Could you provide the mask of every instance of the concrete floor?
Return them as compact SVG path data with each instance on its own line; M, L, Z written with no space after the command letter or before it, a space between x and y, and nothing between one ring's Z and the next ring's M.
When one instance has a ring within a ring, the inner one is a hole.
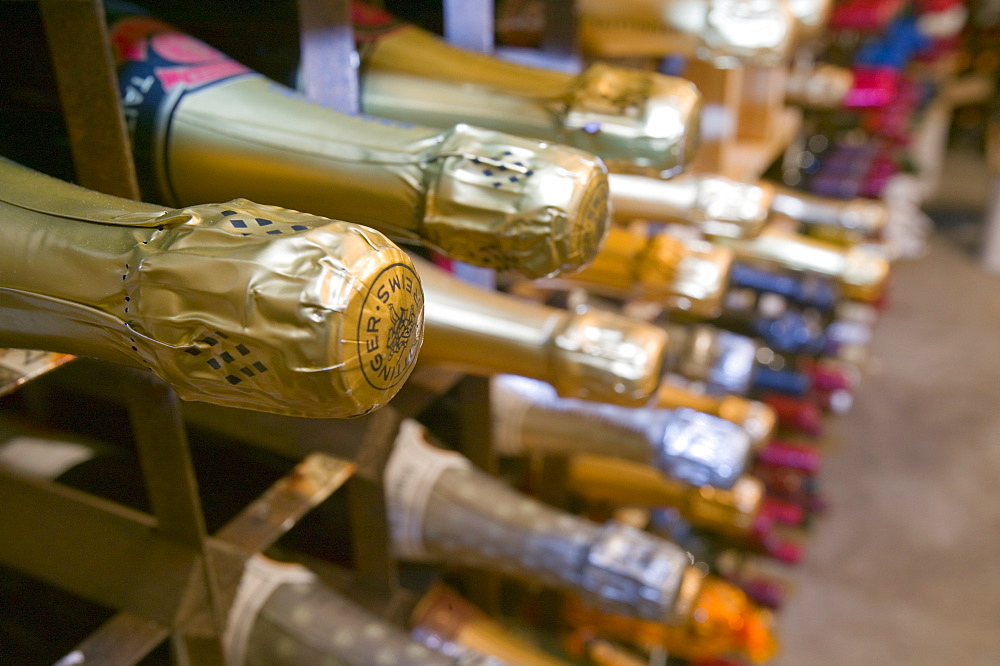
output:
M949 157L940 193L926 208L938 224L926 257L894 265L889 307L877 330L866 375L851 412L830 421L836 444L829 449L821 479L832 505L829 514L818 521L808 541L804 562L790 572L796 588L778 616L783 652L773 663L777 666L904 664L908 666L955 664L970 666L1000 664L1000 277L982 271L976 257L990 175L983 162L961 155Z

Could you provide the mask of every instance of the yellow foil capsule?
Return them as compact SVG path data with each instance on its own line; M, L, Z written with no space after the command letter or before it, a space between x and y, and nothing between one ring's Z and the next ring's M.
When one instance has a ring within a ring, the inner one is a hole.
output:
M667 333L660 327L637 319L598 310L569 311L529 302L509 295L480 289L463 282L423 260L413 258L426 292L426 332L421 357L421 363L450 367L479 375L516 374L548 382L563 396L634 406L645 404L659 386L667 350Z
M596 153L615 170L643 169L658 172L677 172L693 159L698 143L701 96L694 84L682 78L594 62L578 75L519 64L449 45L439 37L414 26L402 24L380 11L355 12L355 32L362 35L361 106L365 113L438 127L466 122L529 137L560 142Z
M616 296L654 301L699 317L715 317L721 308L721 300L726 288L733 255L730 250L702 240L685 240L662 233L647 236L621 227L612 227L603 247L591 264L579 271L559 279L596 291Z
M242 200L172 209L100 194L45 176L5 160L0 164L0 345L93 356L154 371L186 399L298 416L350 417L371 411L392 399L412 370L423 337L423 293L419 278L406 254L379 233L361 226Z

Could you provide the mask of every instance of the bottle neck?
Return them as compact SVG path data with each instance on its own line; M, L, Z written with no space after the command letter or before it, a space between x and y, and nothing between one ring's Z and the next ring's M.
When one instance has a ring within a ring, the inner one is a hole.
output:
M657 458L656 434L663 431L662 417L667 413L557 397L549 385L519 377L507 375L495 378L491 385L491 416L494 433L493 444L497 451L510 455L534 452L561 455L588 453L613 456L650 464Z
M564 662L546 653L507 630L452 589L442 584L436 584L421 600L411 616L412 634L424 643L431 641L447 645L454 644L464 649L469 649L495 657L506 664L528 666L566 666Z
M673 615L689 557L679 547L615 523L601 525L561 512L525 496L455 458L456 454L437 451L423 440L422 430L412 422L405 422L386 470L387 499L395 549L455 564L492 570L578 592L601 607L632 615L663 620ZM407 543L403 537L419 535L419 543Z
M476 374L517 374L551 383L560 395L635 406L645 403L659 383L667 344L666 335L659 327L635 319L600 311L572 312L524 301L512 296L476 288L462 282L425 261L414 258L426 294L424 342L420 359L428 363L453 367Z
M165 209L94 192L52 179L5 160L0 161L0 217L4 221L0 252L0 306L6 314L0 321L0 345L12 347L49 349L73 354L94 356L130 365L140 365L135 357L121 350L130 333L120 319L130 306L125 286L145 254L143 246L160 233L155 224ZM116 339L118 346L102 344L109 336Z
M249 559L232 609L226 635L228 664L281 664L298 665L327 663L360 664L382 663L415 666L427 664L435 666L455 666L456 660L431 650L410 639L404 631L379 619L320 582L315 575L299 565L277 563L260 556Z
M585 455L570 459L567 485L576 494L592 501L600 501L623 505L676 508L691 524L725 534L744 536L752 532L763 497L763 485L752 477L742 476L727 490L711 487L694 487L666 477L651 467L628 461Z
M657 179L635 175L614 173L609 175L609 185L613 210L617 219L628 220L639 218L666 221L678 221L687 222L695 219L695 205L697 201L697 180L689 177L670 179Z
M750 438L740 427L720 418L685 408L670 410L645 407L635 408L560 398L549 389L522 378L508 376L493 381L491 393L493 404L494 444L499 451L529 450L565 455L594 454L635 461L653 466L666 476L694 485L731 486L744 468L750 451Z
M414 258L425 292L425 335L420 354L420 362L451 367L476 374L512 373L549 381L555 379L551 357L552 334L561 327L566 315L564 311L538 305L472 286L463 282L425 261Z
M414 26L408 26L380 36L376 41L366 43L363 48L362 69L370 71L386 71L422 77L430 75L439 80L503 90L522 97L549 100L557 98L571 86L572 75L548 69L526 66L504 61L491 56L452 46L435 35Z

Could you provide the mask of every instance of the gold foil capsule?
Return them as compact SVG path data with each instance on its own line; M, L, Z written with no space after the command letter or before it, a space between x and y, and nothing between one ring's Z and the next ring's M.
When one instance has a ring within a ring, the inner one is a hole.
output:
M391 400L412 370L423 335L423 293L419 278L406 254L378 232L356 225L242 200L172 210L92 192L0 159L0 344L93 356L153 371L186 399L299 416L348 417L369 412Z
M610 224L606 167L589 154L566 146L547 144L460 124L446 134L426 166L427 197L421 228L422 236L451 256L461 256L475 264L503 269L514 269L532 278L558 272L572 271L589 262L603 241Z
M694 84L682 78L595 62L578 75L508 62L492 56L458 48L412 25L382 35L364 47L360 104L366 113L443 128L465 122L519 135L564 143L595 153L616 169L678 172L692 159L698 143L701 96Z
M687 240L660 233L648 236L620 227L613 227L602 249L588 266L574 274L558 279L614 296L648 300L701 317L715 317L720 310L722 297L726 289L733 255L730 250L699 239Z

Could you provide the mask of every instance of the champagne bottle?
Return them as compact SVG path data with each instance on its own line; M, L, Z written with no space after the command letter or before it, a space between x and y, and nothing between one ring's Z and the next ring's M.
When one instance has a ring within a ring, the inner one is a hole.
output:
M571 601L564 607L564 618L578 631L614 639L647 650L657 647L664 649L673 657L694 661L715 659L737 654L748 657L755 662L764 662L776 655L778 644L773 632L774 616L769 610L757 607L746 595L734 585L711 575L706 581L696 602L696 611L685 623L671 626L616 616L590 609Z
M660 621L673 621L685 615L702 578L687 554L670 542L658 540L641 531L613 521L600 525L562 512L519 494L507 485L472 468L464 456L435 449L427 442L423 428L412 419L404 421L384 474L393 550L399 559L433 561L497 571L579 594L589 603L611 612Z
M713 174L688 174L668 179L651 178L637 175L616 173L608 176L614 215L618 221L628 221L636 218L692 224L707 235L738 238L754 236L761 231L767 221L774 192L772 187L765 183L745 183Z
M759 449L773 433L777 424L777 417L773 409L761 402L730 394L726 395L712 395L705 392L703 388L693 388L686 379L683 384L673 376L668 376L662 382L653 399L652 404L658 407L670 409L685 407L723 418L740 426L749 436L754 449Z
M733 67L742 63L767 66L779 64L788 54L795 40L795 18L785 3L774 0L753 0L746 2L727 0L627 0L610 4L599 0L582 0L577 3L580 47L589 57L665 57L681 53L695 56L721 67Z
M517 270L534 277L577 268L589 260L603 239L608 220L606 166L590 153L461 124L444 131L368 117L346 116L314 104L199 41L145 17L127 17L112 21L110 35L118 66L119 83L144 190L165 201L181 203L246 194L277 204L371 226L397 239L423 242L456 259L480 266Z
M379 233L357 225L241 200L176 209L130 201L81 188L0 159L0 345L90 356L153 371L186 399L300 416L348 417L371 411L391 399L413 369L422 336L423 296L418 276L406 254Z
M346 666L370 666L374 664L418 666L502 666L502 662L467 649L457 658L434 651L410 638L404 630L380 619L321 582L309 569L297 564L281 563L256 554L248 560L230 615L226 634L227 664L234 666L262 666L279 663L291 666L317 666L331 663Z
M636 319L598 310L570 311L524 301L512 296L475 287L461 281L424 260L412 257L426 294L424 340L420 355L421 363L450 367L476 374L516 374L548 382L563 396L628 405L640 405L647 401L659 384L666 352L667 338L662 328Z
M887 207L883 202L859 197L847 201L803 193L762 181L746 183L710 174L691 174L665 180L630 174L610 174L609 179L610 194L615 217L623 221L638 218L692 224L708 236L724 238L752 238L761 232L772 213L785 215L809 227L820 227L829 234L856 241L876 238L884 228L888 217Z
M501 623L486 614L450 587L442 583L436 583L420 600L411 614L411 636L423 645L448 652L473 650L478 653L492 656L512 666L567 666L566 662L551 655L506 629Z
M672 507L694 525L720 534L744 537L767 528L760 513L764 502L764 486L758 479L748 475L740 476L728 490L711 486L694 487L666 477L650 466L630 461L580 453L570 458L567 485L575 495L592 502L607 502L620 505L652 507Z
M708 324L682 325L668 322L663 325L667 331L674 360L670 364L670 368L687 379L703 383L708 393L751 395L763 390L802 395L812 387L809 376L793 369L774 370L758 361L761 351L766 350L757 340Z
M494 449L502 455L519 455L529 451L568 455L588 453L625 459L653 466L669 478L697 486L711 485L723 488L731 488L745 468L751 451L750 438L742 428L726 420L690 409L631 408L558 397L550 385L521 377L507 375L494 378L491 384L491 405Z
M665 233L646 233L615 226L609 230L606 241L591 263L576 273L555 278L555 284L565 283L581 286L590 291L619 298L652 301L699 318L712 318L719 314L733 257L731 250L700 239L685 239Z
M867 245L842 248L835 245L769 227L753 239L732 239L720 238L717 242L733 249L737 256L748 261L762 262L806 272L816 273L834 278L839 282L846 298L871 302L881 297L889 271L889 263L878 249Z
M613 168L673 173L681 170L693 157L697 147L701 96L694 84L682 78L595 62L578 75L506 62L495 57L451 46L435 35L355 2L353 15L356 33L361 36L360 107L371 115L442 128L464 122L504 132L563 143L597 154Z
M842 200L812 195L785 187L776 186L771 208L773 212L788 216L818 230L827 238L858 242L878 238L884 230L889 216L887 204L880 200L865 198L855 198Z
M737 262L733 266L730 272L730 281L731 289L749 289L755 291L758 304L762 293L772 293L783 297L795 304L826 312L833 310L841 301L839 291L832 279L816 275L809 275L787 270L782 271L771 267L767 271Z

